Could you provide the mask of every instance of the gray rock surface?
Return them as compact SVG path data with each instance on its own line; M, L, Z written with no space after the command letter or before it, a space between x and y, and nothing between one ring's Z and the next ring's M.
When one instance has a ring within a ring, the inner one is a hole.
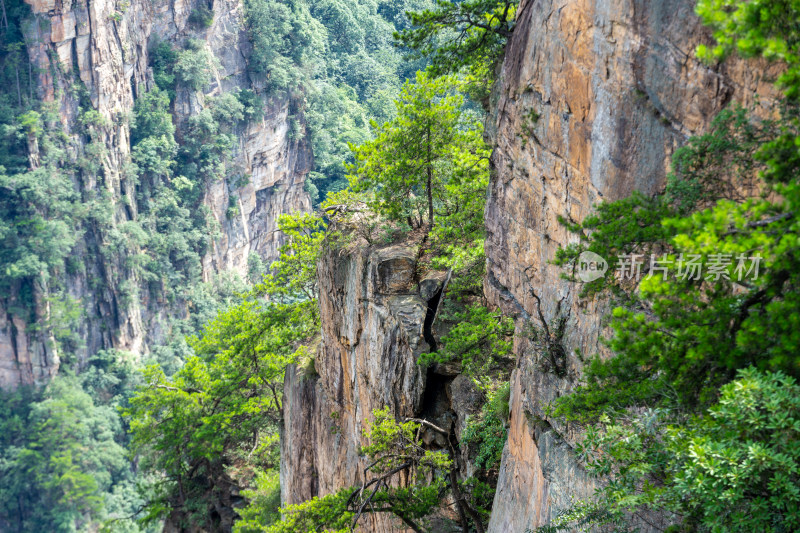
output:
M360 446L368 443L362 434L373 418L373 410L388 407L397 419L422 415L443 425L462 424L467 412L461 410L461 405L474 412L471 393L461 393L463 386L451 395L453 378L436 377L432 380L416 362L419 354L429 348L422 335L428 304L419 294L417 272L418 243L406 242L383 248L369 248L365 243L325 254L318 264L322 329L322 338L315 361L316 378L302 377L295 368L287 372L284 388L284 431L282 437L281 487L283 503L296 503L358 484L364 479L365 458L359 455ZM370 515L361 520L361 530L373 532L406 531L400 522L388 516ZM444 446L437 434L423 437L430 446Z

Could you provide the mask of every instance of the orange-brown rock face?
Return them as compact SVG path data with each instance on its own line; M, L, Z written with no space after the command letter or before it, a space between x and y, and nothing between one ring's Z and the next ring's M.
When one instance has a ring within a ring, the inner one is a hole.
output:
M575 352L597 353L605 302L579 300L577 285L560 279L561 269L551 264L557 250L573 238L557 220L558 215L580 222L598 202L625 197L636 189L652 194L662 188L672 152L690 135L703 132L715 114L732 100L750 101L756 92L769 93L771 85L760 70L742 62L727 64L723 70L705 66L692 55L696 45L710 39L694 14L691 0L638 1L624 0L522 0L516 30L507 49L487 131L496 145L492 160L494 168L486 211L488 274L486 291L490 299L517 318L519 335L514 346L520 361L513 375L510 432L504 455L490 526L492 533L519 532L547 523L558 511L570 506L570 498L590 497L596 485L575 461L571 449L577 436L575 429L545 415L544 406L573 387L581 368ZM522 332L526 322L537 316L534 295L541 298L543 315L552 323L565 318L566 375L561 378L539 362Z
M355 485L364 479L365 458L359 456L361 445L366 443L361 432L372 418L372 410L387 407L399 417L412 417L419 413L426 381L425 374L416 362L416 356L429 348L423 339L423 327L428 305L415 290L417 248L409 243L376 250L363 248L349 252L329 252L319 263L320 297L322 336L315 363L317 376L303 376L291 368L287 374L284 397L285 428L282 440L281 483L283 503L297 503ZM392 520L371 516L365 531L392 531Z
M283 502L293 504L357 485L365 479L366 457L359 455L362 446L369 443L362 435L372 418L373 410L388 407L397 419L422 416L459 435L463 430L467 414L474 414L480 406L479 394L470 380L461 377L427 372L416 363L419 354L429 350L425 329L446 279L443 273L431 273L420 278L418 272L418 244L404 243L375 248L364 246L326 253L318 264L322 333L313 372L288 369L284 388L284 429L281 441L281 489ZM408 531L399 520L386 515L370 514L361 519L361 530L371 532ZM433 447L447 446L432 433L422 438Z
M112 202L112 227L139 219L135 203L127 200L136 196L135 182L124 173L130 164L130 121L135 99L153 87L152 72L148 67L148 47L156 40L180 43L190 37L201 40L220 62L211 84L200 94L179 88L174 108L177 125L201 109L207 97L252 85L246 63L250 45L245 33L241 0L214 1L214 19L211 27L199 29L187 23L193 4L186 0L170 2L97 0L28 0L33 14L23 24L29 55L38 83L39 97L56 105L64 130L70 137L79 157L84 147L78 123L79 101L74 92L62 89L73 84L75 73L85 87L92 107L105 121L94 129L103 146L100 171L95 175L75 175L80 194L91 195L105 187ZM276 230L276 218L282 213L311 210L310 200L304 189L305 176L313 165L308 141L289 138L290 101L275 99L260 120L234 131L236 142L233 165L251 177L244 185L219 180L206 188L204 202L221 230L203 261L203 279L223 270L246 274L248 257L255 252L267 265L275 259L282 237ZM81 359L102 349L115 348L141 354L163 339L168 327L167 314L182 315L182 309L168 309L165 302L148 298L147 285L126 266L126 260L140 250L123 250L107 258L97 250L109 240L100 229L87 228L76 252L86 267L82 273L65 275L63 285L83 310L85 317L78 332L84 343L78 354ZM0 296L0 388L13 388L20 384L45 383L57 372L59 359L49 340L26 330L27 320L41 321L47 310L38 304L31 317L20 317L11 310L19 307L15 294ZM120 287L137 287L140 298L129 304ZM228 216L231 203L239 207L237 216Z

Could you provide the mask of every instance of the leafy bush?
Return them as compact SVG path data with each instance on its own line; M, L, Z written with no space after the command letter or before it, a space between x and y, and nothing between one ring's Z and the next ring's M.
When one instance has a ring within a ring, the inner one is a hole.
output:
M215 119L213 111L207 108L189 118L186 123L184 142L179 153L182 174L188 178L194 184L202 184L222 179L226 176L228 164L234 144L234 137ZM200 190L195 191L199 194Z
M197 91L201 90L210 84L216 71L218 63L215 57L206 47L204 42L196 39L189 39L186 43L185 49L178 52L172 69L176 79L180 83L193 90Z
M509 414L509 406L510 388L509 383L503 383L495 391L491 392L480 414L474 417L470 416L461 439L464 443L475 446L475 466L487 472L492 470L496 473L499 469L503 450L508 435L507 422Z
M240 100L237 94L228 92L210 100L210 106L213 118L221 125L231 126L244 119L244 114L245 106Z
M159 88L166 91L172 101L175 97L175 82L174 67L178 57L178 52L166 41L155 41L149 52L150 56L150 63L153 69L154 81Z
M135 105L132 126L132 157L140 182L140 196L137 200L140 214L139 243L145 254L138 266L145 270L145 279L154 283L162 281L166 295L172 295L175 288L199 281L201 257L208 245L208 219L204 210L196 208L201 200L198 187L184 176L175 176L176 171L185 171L187 164L179 165L178 157L179 147L174 138L175 130L169 110L169 98L166 91L157 88L139 97ZM197 150L192 155L209 166L217 162L207 153L214 146L205 146L206 151ZM197 121L212 120L207 109L201 116L189 118L189 129L195 134L200 130ZM212 141L210 134L196 139L196 142ZM187 147L182 147L181 152L186 153Z
M424 365L453 361L461 363L463 373L472 376L485 375L491 367L511 354L514 328L513 321L498 311L493 312L479 305L472 305L462 312L456 312L452 320L455 324L446 335L442 336L442 348L437 352L420 354L419 364Z
M319 24L310 15L305 2L294 1L286 3L269 0L246 0L244 5L249 37L253 44L253 51L250 57L250 70L266 78L269 88L272 92L296 88L300 83L302 71L298 68L305 63L307 55L312 48L322 48L319 39Z
M336 493L322 497L315 497L298 505L291 505L281 508L281 520L264 529L263 522L250 520L238 523L235 530L236 533L256 533L264 531L268 533L315 533L321 531L336 533L346 533L351 530L350 526L352 521L353 513L346 511L346 505L351 491L343 490Z
M192 10L188 19L188 22L204 28L208 28L212 26L214 19L214 12L209 6L201 4Z
M763 373L751 368L740 371L736 380L722 387L719 401L705 415L684 419L676 412L652 410L629 420L613 421L607 417L599 430L591 429L577 450L592 474L611 477L609 484L598 492L599 506L612 512L604 518L618 520L628 511L641 505L672 513L687 527L702 531L793 531L800 526L800 387L795 380L781 373ZM586 512L593 506L583 506Z
M264 113L264 100L251 89L240 89L236 94L237 98L242 105L242 112L245 120L249 121L261 119Z
M64 164L65 156L63 138L45 125L57 123L53 108L41 108L40 112L30 111L16 117L12 125L3 128L17 138L26 139L38 146L37 167L29 171L27 160L22 168L12 169L0 168L0 265L0 292L10 295L12 285L29 285L30 291L46 289L54 274L63 270L65 260L82 234L80 223L86 213L80 206L81 198L72 182L68 166ZM26 307L33 303L33 293L30 298L20 302ZM28 149L23 147L23 153L28 153Z

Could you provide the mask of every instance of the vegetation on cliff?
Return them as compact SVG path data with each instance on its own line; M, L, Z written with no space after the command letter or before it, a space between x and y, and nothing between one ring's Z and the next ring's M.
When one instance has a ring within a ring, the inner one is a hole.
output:
M364 433L369 444L361 450L369 464L363 486L350 488L282 509L280 522L266 507L271 500L257 495L242 513L245 519L236 526L237 531L289 531L348 530L368 513L387 513L415 531L428 531L434 518L443 519L442 511L452 502L456 522L462 531L483 531L488 518L499 459L506 435L505 421L508 415L508 387L501 384L509 361L511 321L481 306L480 287L483 276L483 192L488 182L488 150L482 139L482 127L465 105L463 80L451 75L436 77L431 73L421 73L404 85L396 104L396 117L377 127L374 140L352 147L355 162L348 165L351 189L331 195L322 207L334 221L334 234L329 233L325 242L334 246L353 241L371 244L382 236L392 239L407 232L422 232L426 263L451 270L452 276L444 319L452 332L442 337L443 344L436 353L425 354L419 363L424 366L448 363L460 365L463 373L475 379L490 396L485 411L468 424L467 439L461 445L452 431L422 419L396 420L388 410L375 410L373 424ZM473 445L478 471L477 475L465 479L457 458L462 445ZM432 448L422 442L421 431L433 431L446 445ZM349 235L335 235L344 229Z
M581 236L581 242L562 250L556 262L569 266L587 249L608 258L657 255L659 261L641 264L641 284L606 275L584 287L587 295L609 290L619 302L610 319L614 333L607 342L613 356L588 360L583 385L553 405L553 414L589 425L578 453L590 473L608 479L594 501L580 504L542 531L569 530L579 524L603 524L621 531L633 527L629 518L643 509L662 513L676 531L791 531L800 527L800 440L797 378L800 374L797 321L800 316L797 209L800 189L798 159L798 35L795 27L777 21L796 20L799 13L792 4L701 0L696 11L712 27L719 46L697 50L701 57L722 59L730 51L784 61L784 70L777 83L785 95L768 120L734 107L719 114L708 134L691 139L673 158L673 170L664 193L650 199L640 194L599 207L597 215L569 227ZM700 275L686 275L691 262L703 270Z

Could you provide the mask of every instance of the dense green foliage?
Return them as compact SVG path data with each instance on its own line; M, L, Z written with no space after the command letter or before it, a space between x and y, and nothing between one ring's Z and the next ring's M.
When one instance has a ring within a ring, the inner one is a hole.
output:
M286 366L311 356L306 345L317 333L319 316L316 299L303 292L306 282L316 279L315 264L321 249L319 245L311 245L319 232L319 221L314 216L300 214L281 218L278 224L291 238L282 248L278 267L252 292L241 296L240 302L218 313L204 328L201 336L189 339L193 354L174 375L168 377L160 365L152 365L144 370L144 384L132 399L124 414L130 420L133 451L141 457L141 468L160 478L151 488L152 493L146 504L145 524L171 515L172 520L185 526L229 529L234 522L230 501L236 487L249 484L253 476L259 476L255 502L246 516L262 516L269 511L272 491L262 486L269 483L271 469L277 468L277 433L282 421L281 397ZM288 303L263 303L259 295L265 295ZM281 281L299 270L306 273L285 283Z
M245 11L249 37L254 47L248 64L258 86L264 86L266 97L289 94L297 100L293 114L295 118L305 118L314 154L315 170L310 176L309 188L315 201L325 200L327 192L342 189L346 183L344 162L351 158L348 144L361 144L372 136L371 122L383 123L395 114L392 102L402 83L413 74L420 62L404 63L399 51L392 46L391 38L392 32L406 28L405 12L432 7L432 0L391 0L346 2L341 0L323 0L312 2L305 0L246 0ZM292 133L295 138L303 137L302 127Z
M134 474L124 446L127 439L116 409L131 393L136 380L130 354L110 351L96 354L80 377L61 376L53 380L46 389L37 391L26 389L0 394L0 476L4 480L0 489L0 528L11 531L42 531L71 532L102 523L108 531L137 532L141 530L131 518L141 503L141 498L136 490Z
M571 530L576 523L613 525L620 530L627 530L626 511L642 505L681 516L683 531L793 531L800 527L800 433L797 428L800 415L799 388L794 379L780 373L762 373L750 368L740 372L737 379L721 388L719 401L704 414L685 421L666 410L648 410L639 415L613 421L606 417L598 428L591 428L577 450L591 474L612 477L609 484L600 489L600 504L583 504L566 512L551 525L538 529L542 533Z
M334 533L345 533L351 530L352 514L346 510L349 491L341 491L334 494L321 497L316 497L302 503L281 508L281 520L268 527L261 521L246 520L238 523L235 529L236 533L258 533L262 532L275 533L315 533L319 531Z
M260 293L269 294L272 299L288 302L298 299L314 300L318 298L316 262L324 243L326 224L317 214L297 213L292 215L280 215L277 223L288 241L281 247L281 257L271 265L271 272L266 275L255 290Z
M142 467L164 476L152 499L147 503L149 519L154 519L174 510L179 512L184 523L213 529L224 525L213 511L219 500L225 501L225 491L233 484L228 469L235 464L239 454L250 453L249 464L265 467L274 466L271 462L274 451L261 443L275 445L274 440L265 439L265 433L274 432L280 420L283 376L285 366L295 361L302 350L299 343L315 333L316 324L308 308L314 301L292 306L264 305L247 300L219 314L205 329L202 337L191 342L196 356L190 357L176 374L169 379L157 365L145 370L145 384L131 401L125 415L130 418L134 450L143 457Z
M376 201L372 203L372 208L394 220L406 221L413 228L435 225L434 210L438 203L447 213L457 211L461 203L469 203L469 193L459 198L445 187L480 187L487 172L486 161L488 154L481 135L483 129L463 109L463 96L454 92L458 82L452 77L433 78L423 73L418 73L415 83L405 83L397 102L397 116L378 129L374 140L354 148L355 163L349 167L351 182L355 190L375 189Z
M217 61L212 53L206 48L206 44L202 41L195 39L188 39L184 49L178 52L175 58L175 62L172 68L175 78L178 82L195 91L201 90L210 83L214 74Z
M435 75L455 74L460 73L466 76L471 95L488 108L487 100L494 78L494 71L504 52L506 43L514 29L518 0L467 0L456 2L445 0L436 0L435 8L409 13L410 27L394 34L399 44L413 51L410 57L415 58L424 57L430 61L430 72Z
M506 424L509 417L509 403L510 387L508 383L504 383L490 393L481 411L477 416L469 418L462 439L465 444L475 446L475 458L474 463L476 467L483 470L485 474L495 476L499 470L503 450L507 437L508 430Z
M126 228L134 235L140 236L139 243L146 251L146 257L139 263L143 268L143 277L158 289L166 290L168 294L172 294L172 288L187 283L195 282L200 277L201 257L209 243L206 217L203 211L194 209L201 199L200 184L194 183L184 176L174 175L178 170L177 159L179 147L174 138L175 130L168 108L168 95L165 91L155 89L137 100L134 110L134 120L132 126L132 158L139 176L140 210L140 222L128 222Z
M6 293L15 285L27 285L30 293L45 291L51 276L64 269L65 260L80 236L74 229L86 213L80 206L80 198L69 177L61 168L66 163L65 144L54 132L52 125L56 119L54 110L44 108L42 113L31 110L19 116L15 122L5 126L5 136L23 154L29 150L25 143L37 146L37 167L29 170L27 158L20 160L9 155L4 162L8 167L0 166L0 260L1 267L0 290ZM33 294L29 298L23 305L32 303Z
M498 311L490 311L485 307L476 304L466 308L463 312L455 312L453 317L445 316L444 319L454 323L452 327L442 338L442 346L437 352L421 354L419 362L424 365L453 361L461 363L462 373L476 377L488 375L494 366L508 366L512 345L511 337L514 331L513 321Z

